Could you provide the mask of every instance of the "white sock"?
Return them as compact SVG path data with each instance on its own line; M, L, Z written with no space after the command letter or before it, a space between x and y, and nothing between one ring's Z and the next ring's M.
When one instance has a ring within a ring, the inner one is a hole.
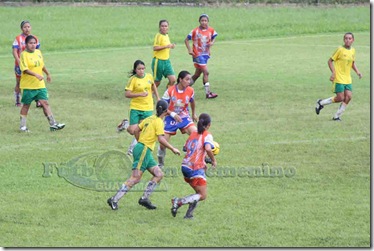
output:
M340 117L343 113L344 112L347 105L346 104L342 102L339 107L334 117L335 118L340 118Z
M324 106L324 105L328 105L332 103L333 103L333 97L331 97L326 99L325 99L321 101L320 100L320 104Z
M20 118L20 128L25 127L26 127L27 117L26 115L21 115Z
M195 201L199 201L201 196L200 194L194 194L187 196L183 198L181 198L181 202L182 204L186 204L193 203Z
M204 85L205 90L206 94L209 94L210 93L210 89L209 84L210 86L209 82L206 82Z
M134 137L128 149L128 151L131 151L132 152L134 148L137 143L136 137L135 139Z

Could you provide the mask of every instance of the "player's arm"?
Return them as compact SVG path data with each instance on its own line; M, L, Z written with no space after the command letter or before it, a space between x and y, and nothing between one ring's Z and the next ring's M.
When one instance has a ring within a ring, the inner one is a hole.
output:
M334 81L335 79L336 74L335 69L333 62L333 59L331 58L329 58L328 63L329 68L332 73L330 77L330 81Z
M157 99L158 102L160 99L158 92L158 90L157 86L153 83L151 87L153 92L155 95Z
M172 151L175 154L180 155L180 151L176 148L171 145L165 138L164 135L158 135L158 140L160 144L161 144Z
M187 48L189 55L195 56L194 55L193 51L190 45L190 38L187 36L185 40L185 44Z
M44 66L42 70L43 70L43 71L47 76L47 82L51 82L51 77L49 72L45 66Z
M148 92L134 93L133 91L129 90L125 90L125 97L128 98L144 97L148 96Z
M20 63L20 59L18 55L18 49L17 48L13 48L12 53L15 60L16 60L19 66Z
M208 157L210 158L212 163L212 167L215 168L217 165L217 163L214 155L212 151L211 144L207 143L208 144L205 144L204 148L207 153Z
M192 115L192 117L193 121L197 122L198 121L198 117L196 116L195 109L195 101L194 98L191 102L190 100L190 104Z
M355 63L355 61L353 61L352 66L352 68L356 73L359 77L360 80L362 77L362 75L358 69Z
M175 47L175 43L170 43L170 44L162 46L160 45L153 46L153 50L155 51L159 51L164 49L171 48L169 49L174 49Z

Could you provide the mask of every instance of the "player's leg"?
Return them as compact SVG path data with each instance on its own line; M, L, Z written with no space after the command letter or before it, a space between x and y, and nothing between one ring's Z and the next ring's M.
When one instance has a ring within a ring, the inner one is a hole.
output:
M147 147L142 144L137 144L133 152L133 158L132 173L130 177L125 181L121 187L114 196L108 199L107 201L108 205L113 209L111 210L117 210L118 208L118 201L135 185L140 181L144 171L146 163L144 158L141 158L144 151L147 151Z
M27 127L27 117L29 109L31 104L34 99L34 92L31 90L24 90L22 94L22 98L19 102L23 104L20 111L20 131L23 132L29 132L28 128Z
M191 78L191 82L190 86L192 86L200 76L202 72L202 71L197 64L194 64L195 68L195 72L193 76Z
M127 127L127 131L130 135L134 135L135 130L140 122L141 115L141 111L130 109L130 116L129 126ZM130 157L133 153L133 150L137 142L136 138L134 137L131 142L128 148L127 153Z
M344 91L342 101L338 109L333 118L333 120L337 121L341 121L341 117L345 110L352 97L352 93L351 89L347 89L345 90Z
M319 115L320 111L324 108L325 105L330 105L328 104L336 103L340 102L344 100L344 87L342 84L334 83L333 82L332 90L336 95L335 97L331 97L324 99L318 99L316 103L315 110L317 115Z
M55 119L51 110L48 100L48 92L46 88L41 88L43 89L35 90L36 94L35 99L39 101L43 109L44 114L46 117L50 125L50 130L53 131L63 129L65 126L66 125L62 123L58 123Z
M215 98L218 96L217 94L210 91L209 74L208 66L206 65L204 66L202 66L201 71L202 69L203 77L203 83L205 90L206 94L206 98L210 99Z
M157 153L158 161L158 165L161 169L163 168L165 164L166 148L166 147L161 144L159 144ZM172 135L166 132L164 136L167 141L168 142L169 142Z
M14 90L15 106L20 107L21 107L22 103L21 105L21 91L19 85L20 87L20 76L17 75L17 72L16 74L16 84Z
M162 180L163 176L163 172L161 171L160 167L157 166L157 164L153 158L151 151L149 149L149 156L146 157L152 160L149 161L149 165L152 165L152 167L147 169L152 175L153 176L150 181L149 181L145 190L144 191L143 195L139 200L139 204L149 209L156 209L157 207L151 203L149 197L153 192L158 183Z
M160 84L162 79L162 71L160 70L159 59L153 57L151 66L154 80L154 82L157 88Z

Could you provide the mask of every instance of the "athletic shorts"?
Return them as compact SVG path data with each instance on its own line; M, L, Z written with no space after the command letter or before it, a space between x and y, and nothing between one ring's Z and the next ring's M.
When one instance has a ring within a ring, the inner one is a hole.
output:
M203 55L193 58L193 60L195 68L202 68L206 66L210 57L209 55Z
M166 116L164 122L164 129L165 133L172 134L170 135L175 135L178 129L180 130L182 134L186 133L186 129L190 127L190 126L194 126L194 123L190 117L188 117L182 118L182 122L176 122L175 119L170 116Z
M152 151L142 143L138 142L135 146L133 150L133 163L132 170L138 169L144 172L148 169L157 166L157 164L153 157Z
M153 115L153 111L143 111L132 109L130 109L130 120L129 124L132 125L139 124L140 122L141 121L148 117Z
M160 82L162 78L163 77L167 78L167 76L174 75L175 75L173 68L169 59L167 60L163 60L155 58L153 58L151 68L152 66L152 70L154 79L154 81Z
M15 65L14 69L15 73L15 75L18 79L19 78L21 77L21 73L20 66Z
M206 177L204 169L201 169L193 170L183 165L181 169L184 177L184 180L188 183L193 187L200 186L206 186L207 182L206 181Z
M32 101L37 100L48 100L48 92L46 88L42 88L40 89L23 89L22 92L22 97L21 102L24 104L28 105L32 103Z
M334 93L338 93L343 92L346 90L348 90L352 92L352 84L347 84L333 83L333 88L332 88Z

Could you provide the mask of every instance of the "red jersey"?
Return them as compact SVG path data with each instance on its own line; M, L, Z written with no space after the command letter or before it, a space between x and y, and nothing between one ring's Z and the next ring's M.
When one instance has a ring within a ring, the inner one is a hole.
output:
M186 154L183 160L182 165L193 170L201 169L206 167L205 159L206 155L205 146L206 144L210 144L213 149L213 146L214 148L213 137L208 131L204 131L202 135L197 133L199 132L195 131L191 133L185 144L186 152Z
M14 49L15 47L17 50L17 54L19 58L21 53L22 52L26 49L26 45L25 40L27 36L25 34L21 34L17 36L14 41L13 44L12 48ZM40 45L40 43L37 37L33 35L36 39L37 44L36 49L39 49ZM15 61L15 65L18 66L18 64L16 60Z
M188 39L193 41L193 52L196 58L197 57L203 55L210 55L210 47L209 45L212 40L218 35L215 30L211 27L206 28L208 29L202 30L200 26L190 32L187 37Z
M166 101L170 104L169 105L168 109L178 114L181 118L190 117L189 110L189 103L193 102L194 100L194 90L193 88L189 86L187 87L183 90L179 90L177 86L178 85L173 85L166 90L162 98L162 99Z

